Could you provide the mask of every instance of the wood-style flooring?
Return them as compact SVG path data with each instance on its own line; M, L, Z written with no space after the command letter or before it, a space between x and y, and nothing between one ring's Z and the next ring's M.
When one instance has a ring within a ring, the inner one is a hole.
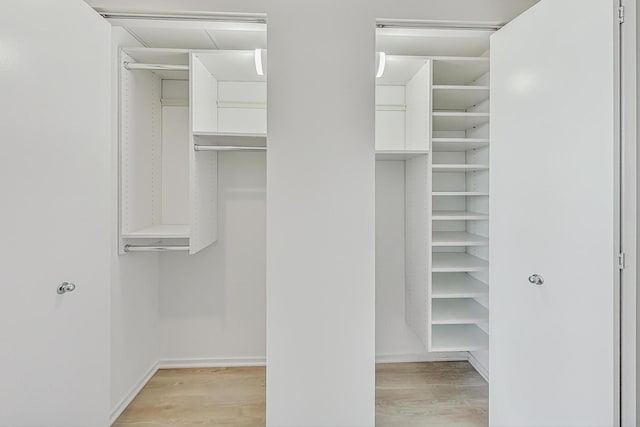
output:
M265 425L265 369L256 367L235 368L169 369L158 371L113 425L117 427L140 427L213 426L256 427ZM381 364L376 368L376 427L468 426L487 426L488 384L467 362L430 362L424 363Z

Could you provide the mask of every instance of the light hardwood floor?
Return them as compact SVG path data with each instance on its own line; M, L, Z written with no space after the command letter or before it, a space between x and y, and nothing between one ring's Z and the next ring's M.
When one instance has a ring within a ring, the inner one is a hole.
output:
M265 425L265 369L254 367L236 368L170 369L158 371L115 423L114 427L138 427L215 426L256 427ZM487 426L488 384L467 362L432 362L423 363L381 364L376 368L376 427L466 426Z

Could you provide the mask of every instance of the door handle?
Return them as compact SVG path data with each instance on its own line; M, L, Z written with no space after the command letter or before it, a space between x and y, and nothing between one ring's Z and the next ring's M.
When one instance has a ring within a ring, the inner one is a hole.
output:
M68 292L72 292L76 289L76 285L74 283L68 282L64 282L58 286L57 289L57 293L60 294L64 294Z
M532 274L528 279L530 283L536 285L540 285L544 284L544 280L543 277L537 274Z

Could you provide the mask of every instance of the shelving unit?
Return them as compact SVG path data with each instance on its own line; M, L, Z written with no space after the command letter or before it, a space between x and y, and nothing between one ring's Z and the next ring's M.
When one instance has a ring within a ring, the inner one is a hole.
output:
M218 151L257 149L266 150L266 78L257 74L254 63L254 51L126 48L120 52L121 69L120 74L120 166L121 173L120 204L120 253L124 254L129 247L136 251L183 248L194 254L217 241L218 190L217 185ZM209 146L215 146L217 151L210 151Z
M431 146L432 152L431 174L432 234L430 250L431 262L428 296L429 302L428 328L429 332L428 347L429 351L470 351L485 360L488 346L488 219L488 205L490 197L488 190L489 110L488 59L483 57L446 58L433 59L432 118Z
M490 120L489 103L489 32L462 30L449 32L410 30L397 33L390 29L379 32L377 50L387 53L387 71L378 81L376 108L376 160L406 160L406 166L426 157L426 172L417 173L415 165L406 171L406 233L405 286L405 318L408 325L423 341L428 351L468 351L484 361L488 344L488 281L489 159L488 152L490 144L488 125ZM412 111L425 111L411 108L410 97L416 97L416 87L427 87L426 112L412 116ZM411 152L415 147L407 143L416 134L409 129L427 130L426 145L419 153ZM412 86L407 83L421 72L429 79ZM423 176L427 184L417 184ZM423 231L427 233L427 240L421 239ZM422 273L427 258L426 275ZM425 209L428 215L420 215ZM418 256L423 250L424 258Z

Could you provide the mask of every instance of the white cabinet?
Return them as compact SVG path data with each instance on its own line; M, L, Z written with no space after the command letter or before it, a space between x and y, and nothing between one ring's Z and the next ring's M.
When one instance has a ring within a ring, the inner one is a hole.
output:
M264 56L263 51L230 50L220 51L207 51L180 49L124 48L120 57L120 223L122 251L183 250L195 253L217 241L217 178L218 152L232 150L266 150L266 76L257 74L256 55Z

